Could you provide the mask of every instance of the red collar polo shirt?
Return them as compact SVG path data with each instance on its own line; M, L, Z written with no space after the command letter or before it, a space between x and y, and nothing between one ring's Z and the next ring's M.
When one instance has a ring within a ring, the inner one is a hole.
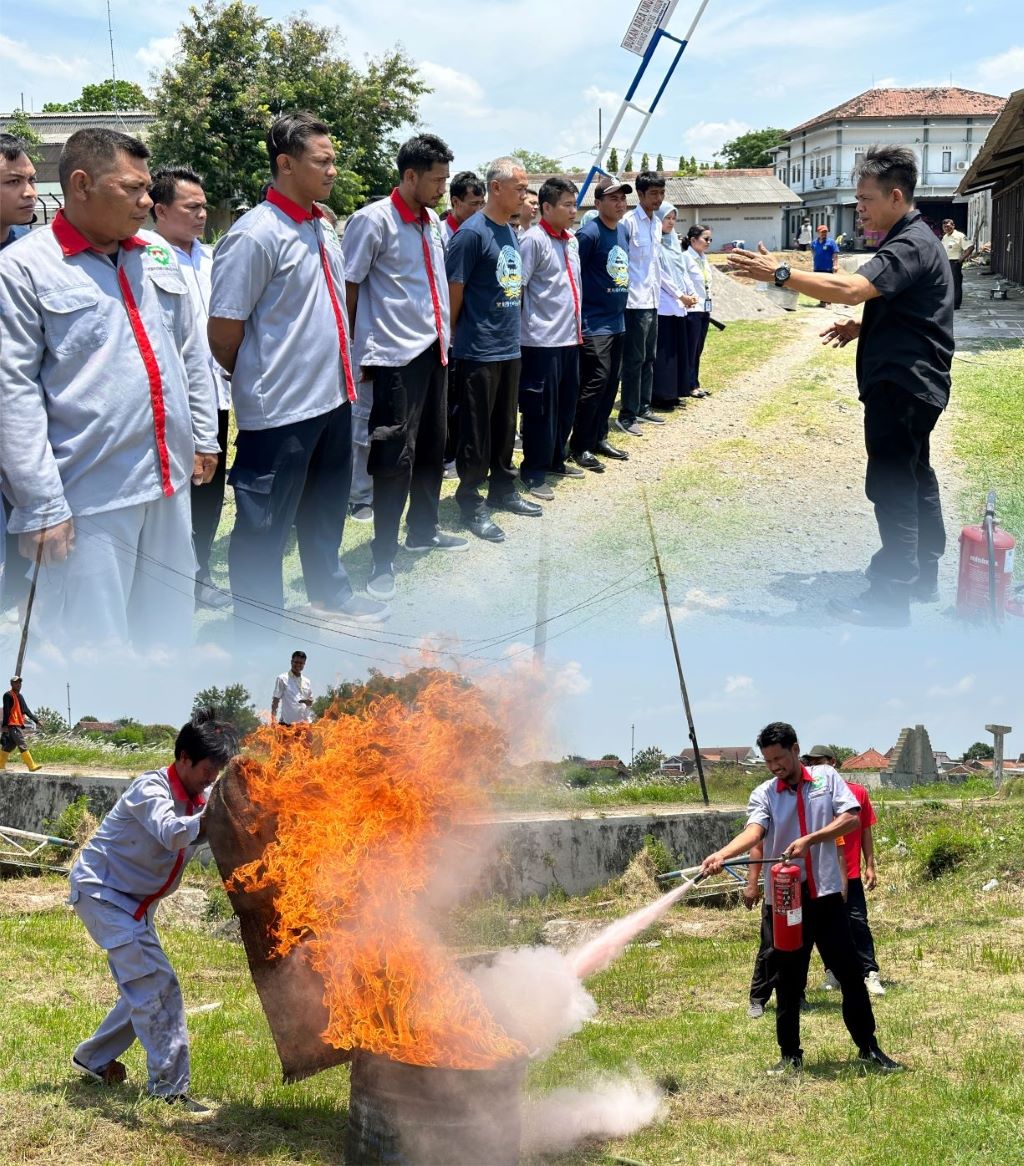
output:
M774 777L755 788L749 799L747 825L755 823L765 828L764 850L765 856L777 856L798 838L827 827L838 815L847 812L859 813L859 803L835 769L830 766L817 766L812 772L803 766L795 789ZM840 860L835 842L829 841L811 846L805 855L795 860L802 869L802 877L812 898L838 893L842 890Z
M524 234L520 240L522 263L523 306L521 325L521 346L526 347L555 348L581 345L583 340L580 297L581 291L579 247L574 236L568 232L556 233L543 219Z

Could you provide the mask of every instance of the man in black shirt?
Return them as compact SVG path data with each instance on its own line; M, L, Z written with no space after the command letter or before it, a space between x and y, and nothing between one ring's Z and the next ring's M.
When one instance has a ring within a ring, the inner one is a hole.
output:
M837 321L822 333L826 341L840 348L858 337L857 372L859 394L864 406L865 438L868 459L865 492L873 504L882 545L867 568L870 588L854 601L833 601L830 606L835 616L853 623L880 626L903 626L910 622L910 601L937 601L937 566L946 547L938 482L929 460L930 434L949 399L953 336L953 283L943 247L912 205L918 170L912 150L890 145L869 150L855 172L859 220L864 229L885 234L874 256L854 274L792 272L761 247L758 254L739 250L730 254L735 267L756 279L770 280L829 303L865 304L862 321Z

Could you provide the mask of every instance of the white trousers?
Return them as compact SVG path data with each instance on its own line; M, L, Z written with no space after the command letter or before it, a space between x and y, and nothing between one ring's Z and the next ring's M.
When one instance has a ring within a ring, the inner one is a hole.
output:
M41 635L67 648L90 643L132 642L139 646L187 646L192 641L196 563L192 540L190 492L186 486L170 497L89 516L75 517L75 547L70 557L62 563L41 566L34 617Z
M138 1039L147 1053L148 1091L156 1097L171 1097L188 1092L190 1081L190 1061L184 1005L178 980L162 948L152 920L155 907L140 921L118 906L91 897L73 886L71 894L72 906L95 942L106 952L109 968L119 991L119 999L92 1036L78 1046L73 1056L90 1070L99 1071L119 1057Z

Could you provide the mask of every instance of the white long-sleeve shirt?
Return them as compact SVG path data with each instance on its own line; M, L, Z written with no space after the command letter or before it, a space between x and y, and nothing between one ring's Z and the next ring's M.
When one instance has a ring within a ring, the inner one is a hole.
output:
M626 309L658 309L661 289L674 294L674 284L662 261L661 220L656 216L650 216L639 206L627 212L622 221L627 231L629 241L628 258L629 292Z
M196 452L218 452L216 407L205 348L198 332L185 281L168 248L136 237L122 242L116 257L100 253L59 213L51 229L39 229L0 254L0 474L13 509L9 526L13 533L44 529L77 515L96 514L156 500L188 486Z

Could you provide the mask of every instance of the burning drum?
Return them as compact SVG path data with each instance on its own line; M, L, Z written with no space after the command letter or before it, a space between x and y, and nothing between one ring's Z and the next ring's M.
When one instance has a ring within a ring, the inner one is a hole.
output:
M464 1070L407 1065L378 1055L356 1050L351 1063L351 1092L344 1153L347 1166L508 1166L514 1166L519 1161L521 1138L521 1094L526 1062L512 1060L495 1069Z

